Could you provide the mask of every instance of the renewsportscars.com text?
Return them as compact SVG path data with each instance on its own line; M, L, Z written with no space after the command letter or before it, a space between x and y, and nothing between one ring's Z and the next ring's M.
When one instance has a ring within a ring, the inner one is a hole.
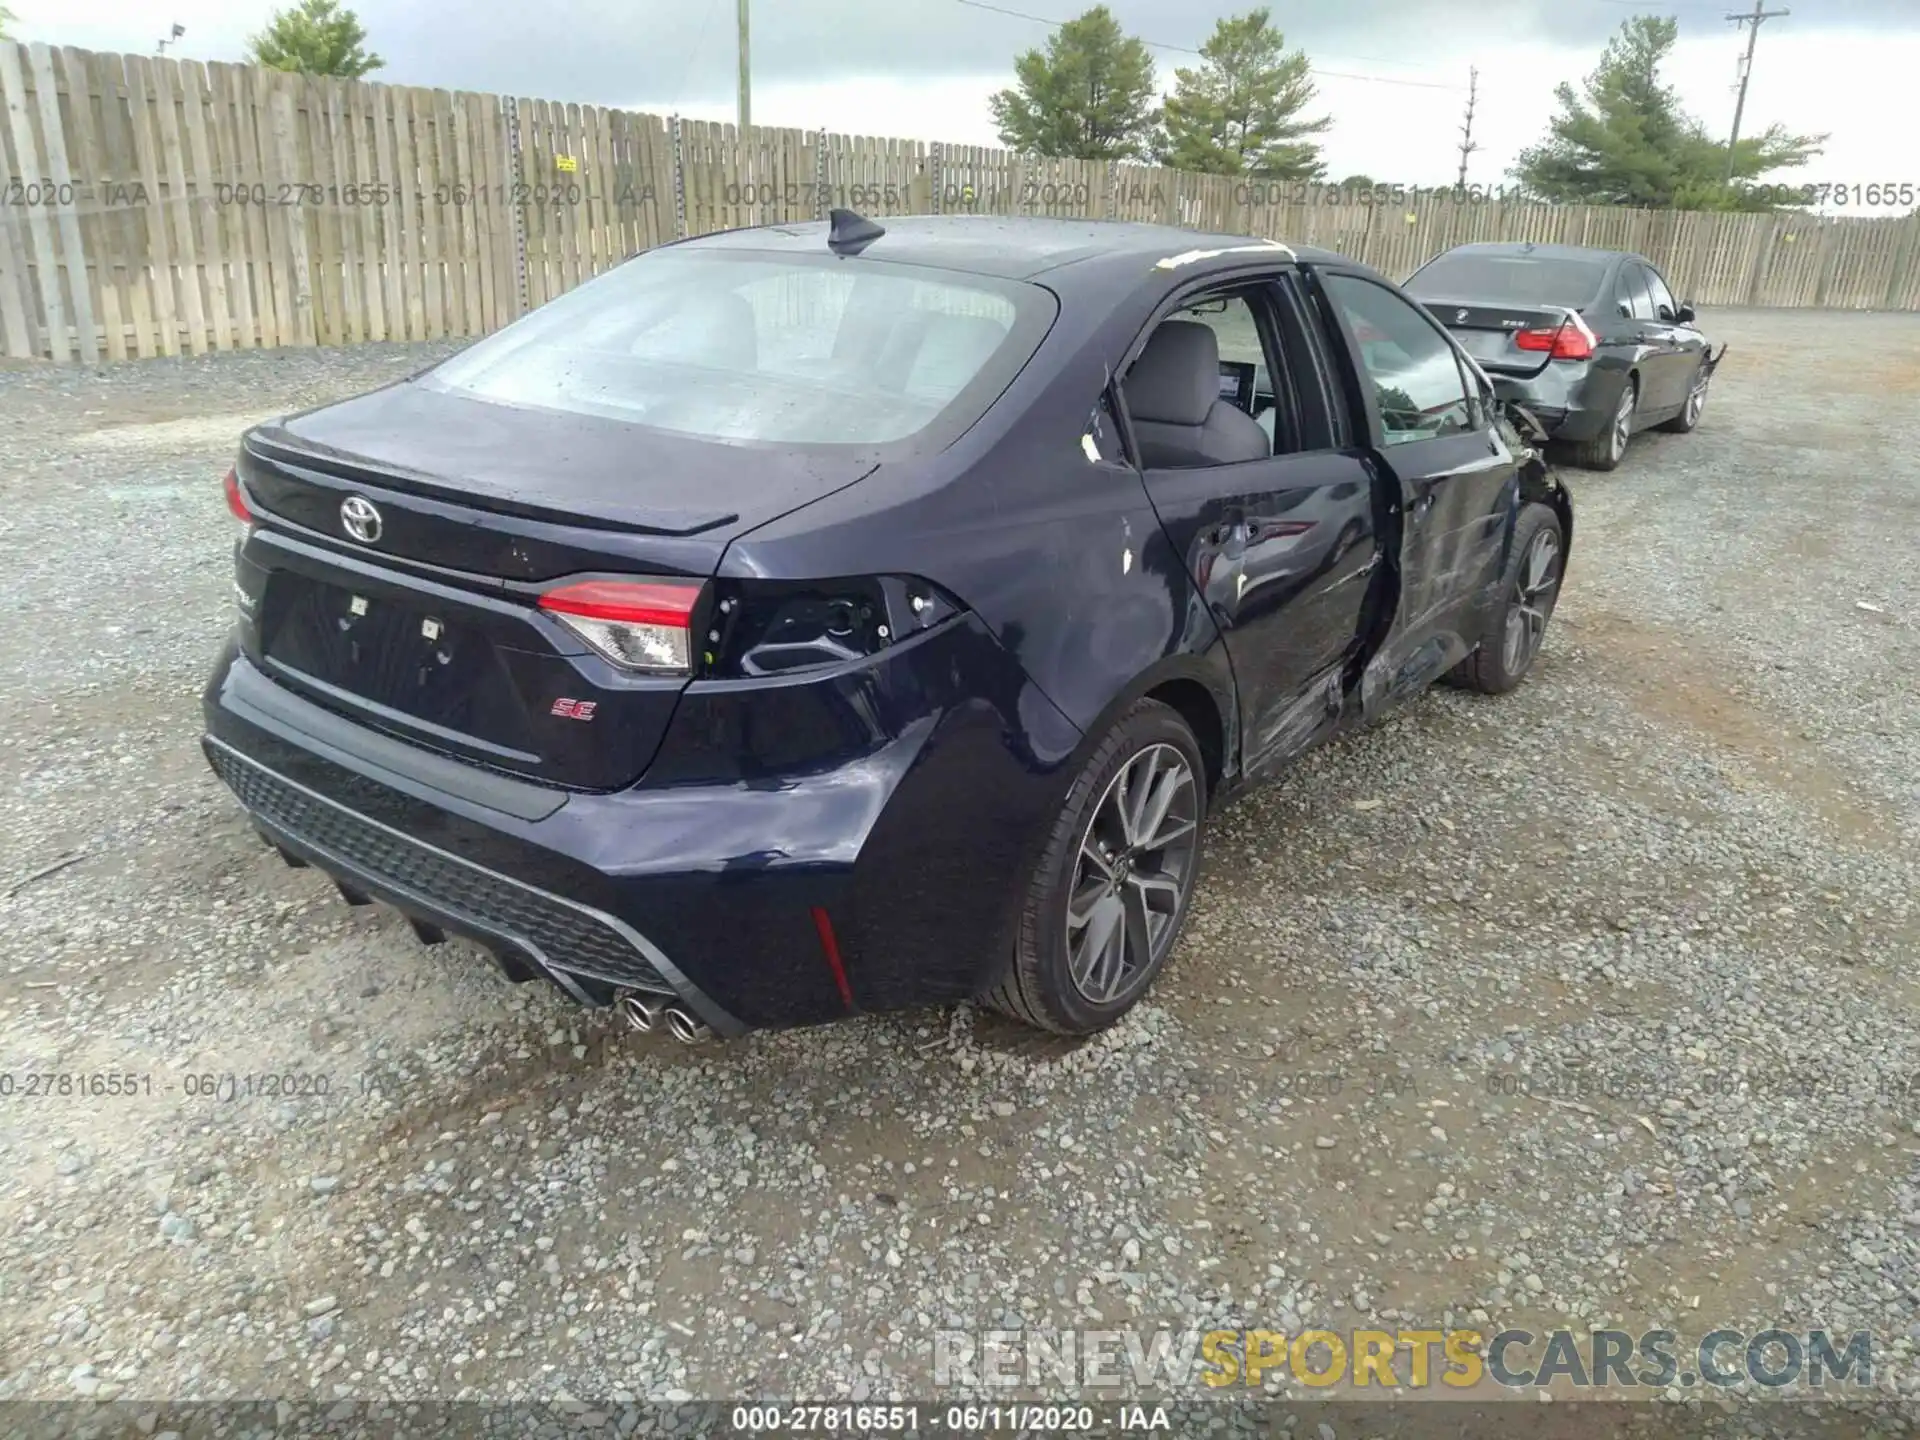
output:
M1035 1330L939 1331L934 1340L934 1385L968 1390L1029 1387L1042 1390L1120 1388L1213 1391L1287 1381L1311 1387L1472 1389L1487 1380L1506 1389L1540 1389L1564 1385L1582 1389L1761 1386L1872 1387L1872 1335L1868 1332L1715 1329L1692 1341L1671 1330L1630 1331L1377 1329L1283 1331L1263 1328L1173 1331Z

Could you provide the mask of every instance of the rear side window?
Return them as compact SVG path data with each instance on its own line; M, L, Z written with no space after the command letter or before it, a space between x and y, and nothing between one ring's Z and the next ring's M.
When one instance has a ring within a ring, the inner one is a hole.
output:
M1631 318L1644 319L1655 319L1655 313L1644 270L1637 263L1627 262L1622 265L1616 287L1616 293L1620 303L1626 306L1625 314Z
M1517 304L1547 304L1583 310L1600 294L1606 272L1605 262L1518 254L1456 253L1440 255L1407 281L1408 292L1423 299L1506 301Z
M639 257L550 303L431 372L428 384L485 400L620 419L663 430L722 441L881 447L913 439L938 421L972 423L1030 356L1053 316L1052 298L1036 287L864 260L666 250Z
M1327 274L1322 279L1333 305L1342 313L1358 344L1363 370L1374 391L1382 423L1384 444L1393 445L1466 432L1474 428L1474 414L1453 346L1423 312L1406 299L1373 282L1339 274Z

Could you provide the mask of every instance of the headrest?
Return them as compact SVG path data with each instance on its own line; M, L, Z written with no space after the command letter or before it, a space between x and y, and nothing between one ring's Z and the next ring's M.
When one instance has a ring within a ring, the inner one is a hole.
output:
M1124 382L1125 400L1135 421L1192 426L1202 425L1221 394L1217 335L1211 327L1194 321L1168 320L1156 327Z

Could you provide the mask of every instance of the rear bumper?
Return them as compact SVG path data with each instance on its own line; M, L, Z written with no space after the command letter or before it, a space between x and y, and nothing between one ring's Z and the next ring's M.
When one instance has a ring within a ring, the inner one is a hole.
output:
M1589 440L1602 433L1616 411L1626 371L1617 372L1583 362L1555 361L1539 374L1523 379L1488 371L1498 396L1528 408L1554 440L1577 442Z
M275 848L334 877L347 892L388 902L418 922L478 939L514 978L547 977L581 1003L603 1004L627 987L673 996L721 1035L964 998L992 982L1010 950L1022 881L1065 785L1065 764L1081 738L974 619L964 615L857 668L803 684L690 686L645 781L625 792L573 793L481 770L372 731L284 689L229 647L204 694L207 758Z

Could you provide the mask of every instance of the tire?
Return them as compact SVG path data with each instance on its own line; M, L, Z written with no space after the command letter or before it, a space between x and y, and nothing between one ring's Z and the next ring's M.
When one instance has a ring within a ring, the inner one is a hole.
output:
M1611 471L1621 463L1631 437L1631 423L1637 404L1639 384L1637 378L1630 376L1614 413L1601 434L1590 440L1578 443L1573 450L1573 458L1581 467L1600 471Z
M1523 508L1517 522L1512 554L1501 582L1500 599L1474 652L1449 677L1466 688L1489 694L1503 694L1517 687L1529 671L1541 645L1556 602L1565 562L1565 544L1560 519L1550 506L1532 502Z
M1124 714L1076 775L1023 899L1015 950L1001 981L981 998L1017 1021L1061 1035L1090 1035L1113 1025L1134 1006L1163 968L1186 918L1199 871L1207 797L1204 761L1192 731L1177 711L1145 698ZM1139 836L1140 821L1150 819L1162 785L1171 804L1151 834ZM1123 774L1135 805L1125 812L1119 805ZM1078 892L1079 902L1070 918L1068 901ZM1102 932L1116 937L1106 945L1096 944Z
M1698 425L1703 410L1710 379L1704 360L1697 367L1689 386L1687 400L1678 414L1655 427L1663 431L1683 434L1692 432Z

